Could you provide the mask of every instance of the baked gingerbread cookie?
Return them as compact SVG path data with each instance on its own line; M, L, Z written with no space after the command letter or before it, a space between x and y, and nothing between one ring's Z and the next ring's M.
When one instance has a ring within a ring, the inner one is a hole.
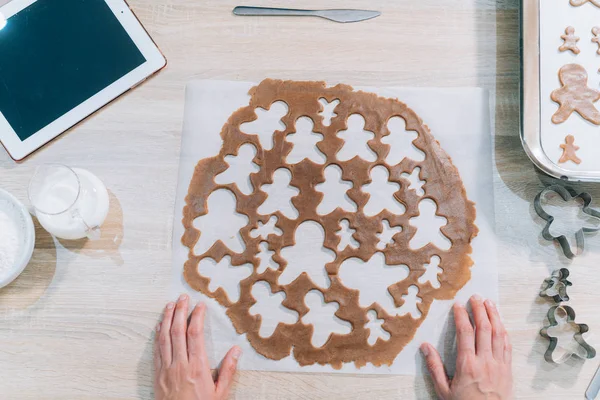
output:
M600 91L588 87L588 74L583 66L576 64L569 64L562 67L559 72L560 88L555 90L551 94L551 99L560 105L559 109L552 117L552 123L559 124L564 122L570 117L573 112L580 114L583 118L596 125L600 125L600 112L594 105L600 98Z
M189 186L183 220L185 232L181 242L190 250L183 274L190 287L214 299L224 307L238 334L243 334L258 353L270 359L279 360L292 354L300 365L327 364L340 369L344 363L354 363L358 368L369 362L376 366L390 365L413 337L427 315L434 300L451 300L470 279L472 240L477 234L475 205L468 198L458 170L418 115L401 101L355 90L347 85L327 86L325 82L299 82L266 79L250 90L249 104L233 113L221 130L222 147L218 155L198 162ZM197 248L205 233L196 221L210 215L212 193L228 190L236 200L234 212L240 218L239 241L230 241L230 237ZM215 178L229 168L227 159L238 154L243 145L256 148L252 162L259 167L249 173L251 191L242 192L236 183L216 183ZM433 244L434 239L414 249L410 245L415 237L425 234L410 223L424 211L423 204L435 204L437 216L445 218L447 222L439 231L450 240L447 248ZM252 272L239 281L239 296L232 298L198 267L208 259L216 269L224 258L232 267L252 266ZM269 110L281 101L289 108L273 130L272 140L265 142L258 133L244 128L259 118L257 110ZM316 324L324 319L313 314L314 302L328 306L334 313L326 318L345 322L346 328L315 341ZM322 184L329 179L331 170L337 183L349 189L337 208L323 210L320 206L324 198ZM423 157L396 159L390 156L392 146L386 138L396 135L415 135L412 144ZM343 155L346 144L357 138L348 121L360 117L364 120L363 134L369 136L365 152L351 156ZM272 314L287 309L278 325L265 332L262 319L255 306L269 298L280 299ZM271 190L282 171L286 172L285 186L275 195L286 196L285 205L294 207L295 213L265 208L271 196ZM316 143L312 148L320 157L294 157L297 135L307 130L316 134ZM295 247L301 235L309 236L318 225L323 238L314 254L300 253ZM371 201L379 195L370 188L380 176L395 189L380 200L393 206L374 209ZM380 282L381 303L355 285L365 280ZM409 188L411 184L403 177L415 171L424 183L420 192ZM390 335L386 338L372 338L372 317L380 320L381 328ZM336 104L333 117L325 119L323 102ZM441 269L432 281L428 274L430 263ZM382 229L393 228L395 232L382 244ZM261 251L269 253L273 263L263 267ZM401 310L412 296L416 309L409 312ZM402 132L395 130L390 121L403 122ZM268 225L279 232L266 235L263 231ZM345 226L351 233L344 239L340 234ZM342 206L347 199L357 207Z

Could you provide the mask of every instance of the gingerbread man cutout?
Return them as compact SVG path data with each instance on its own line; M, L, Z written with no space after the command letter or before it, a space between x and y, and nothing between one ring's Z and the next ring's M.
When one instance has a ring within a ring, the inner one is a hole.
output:
M570 0L570 4L573 6L577 7L582 5L588 2L588 1L592 3L594 5L598 7L600 7L600 1L598 0Z
M580 39L580 38L574 35L575 31L573 27L570 26L565 29L565 34L562 35L561 38L565 42L559 48L560 52L570 51L576 55L580 53L580 49L578 48L577 43Z
M594 36L591 40L592 42L597 44L599 47L596 53L600 55L600 27L597 26L592 28L592 32Z
M560 105L559 109L552 117L552 123L559 124L564 122L570 117L573 112L580 114L583 118L596 125L600 125L600 113L593 104L600 99L600 91L591 88L587 86L588 80L588 74L583 66L576 64L569 64L562 67L559 72L559 77L562 87L551 92L551 99Z
M561 144L559 148L563 149L563 153L560 159L559 158L559 163L565 163L570 160L576 164L581 164L581 159L577 157L576 152L580 148L573 143L575 139L573 135L568 135L565 139L565 144Z

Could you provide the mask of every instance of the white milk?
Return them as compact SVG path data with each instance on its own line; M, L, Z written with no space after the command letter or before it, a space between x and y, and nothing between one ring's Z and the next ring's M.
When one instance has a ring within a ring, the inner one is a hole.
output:
M89 235L89 228L99 227L103 223L107 216L109 208L109 198L105 185L93 174L83 169L73 168L80 181L80 191L78 199L71 208L72 200L77 194L78 188L64 181L57 181L49 177L40 189L37 206L41 209L61 211L67 209L67 211L54 215L47 214L38 211L36 214L41 225L50 233L59 238L70 240L80 239Z

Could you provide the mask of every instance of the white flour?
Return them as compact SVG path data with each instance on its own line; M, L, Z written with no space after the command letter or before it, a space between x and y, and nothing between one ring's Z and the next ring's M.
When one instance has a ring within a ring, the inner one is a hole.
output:
M12 269L16 261L19 251L19 231L17 226L13 219L4 211L0 208L0 277L8 273L10 269Z

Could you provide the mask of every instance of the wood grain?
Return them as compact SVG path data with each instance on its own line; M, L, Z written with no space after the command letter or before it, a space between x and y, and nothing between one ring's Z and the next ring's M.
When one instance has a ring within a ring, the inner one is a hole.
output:
M598 363L570 362L560 367L548 366L542 358L546 343L537 335L549 305L537 298L540 282L555 268L572 264L572 302L580 321L588 323L592 332L600 332L600 317L596 310L599 239L590 239L588 253L571 264L540 237L542 222L533 211L530 203L547 179L539 176L522 149L518 135L519 77L518 0L459 0L381 1L347 0L327 3L327 7L375 8L384 12L380 18L357 24L338 24L314 18L243 18L230 15L234 5L282 6L282 2L263 0L235 2L228 0L130 0L130 4L170 61L163 72L18 165L0 150L0 186L26 202L26 187L36 165L53 161L90 169L100 177L111 191L112 208L101 244L58 242L39 229L37 246L32 263L12 285L0 291L0 397L4 399L152 399L151 340L153 328L166 301L171 274L171 236L185 84L194 78L257 81L265 77L322 80L358 85L433 86L479 86L491 90L495 111L495 211L499 246L501 310L513 340L517 399L557 399L582 397ZM232 399L432 399L430 381L421 377L351 376L245 372L238 374ZM322 1L306 0L302 7L325 7ZM585 186L593 195L600 196L599 187Z

